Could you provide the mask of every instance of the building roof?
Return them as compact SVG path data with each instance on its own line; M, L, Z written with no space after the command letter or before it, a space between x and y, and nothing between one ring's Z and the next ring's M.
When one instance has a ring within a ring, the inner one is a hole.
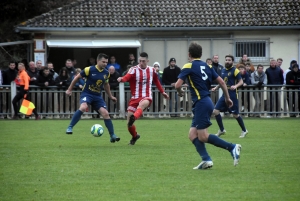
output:
M271 28L288 28L286 27L300 28L300 5L299 1L291 0L205 0L164 0L166 1L158 0L78 0L68 5L62 7L28 20L16 27L20 30L58 30L63 28L77 30L82 29L89 30L111 30L115 29L124 30L134 28L138 30L159 30L177 28L177 29L210 28L220 29L221 28L250 29L254 27L264 29Z

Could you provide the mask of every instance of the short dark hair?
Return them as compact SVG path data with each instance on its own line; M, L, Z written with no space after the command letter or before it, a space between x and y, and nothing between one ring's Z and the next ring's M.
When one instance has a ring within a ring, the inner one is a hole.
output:
M263 67L263 65L262 64L258 64L257 69L260 67L264 68Z
M99 60L103 58L106 59L108 59L108 56L107 55L103 53L99 53L97 57L97 60Z
M201 45L200 45L196 42L191 42L191 45L190 43L188 51L191 57L194 58L201 58L202 54L202 49Z
M239 64L241 65L238 65L238 70L240 68L244 68L245 70L245 66L243 64Z
M16 64L16 62L14 61L10 61L9 64L13 63Z
M234 56L229 54L225 56L226 57L224 58L229 57L233 60L231 61L234 61Z
M148 60L148 54L145 52L141 52L140 55L140 57L146 57Z
M207 62L208 61L212 61L212 59L211 58L207 58L206 61Z
M43 70L43 71L47 70L51 70L47 67L44 67Z

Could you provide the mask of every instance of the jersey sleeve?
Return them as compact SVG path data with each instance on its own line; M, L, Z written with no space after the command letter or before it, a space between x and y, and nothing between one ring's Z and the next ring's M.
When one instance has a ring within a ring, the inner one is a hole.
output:
M187 76L189 75L191 71L192 63L188 63L184 65L179 75L178 74L178 79L185 80L186 80Z
M132 66L132 68L130 68L126 75L125 74L122 78L122 81L120 82L128 82L134 74L135 72L135 70Z
M237 68L236 70L235 68L234 75L238 81L241 79L242 79L240 72Z
M91 67L85 67L80 73L81 76L84 77L88 77L89 76L90 68Z

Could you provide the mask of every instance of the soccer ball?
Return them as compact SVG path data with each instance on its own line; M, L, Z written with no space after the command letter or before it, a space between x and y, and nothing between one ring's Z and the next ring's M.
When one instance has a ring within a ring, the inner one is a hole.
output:
M98 137L102 136L104 132L104 128L99 124L94 124L91 128L91 134L96 137Z

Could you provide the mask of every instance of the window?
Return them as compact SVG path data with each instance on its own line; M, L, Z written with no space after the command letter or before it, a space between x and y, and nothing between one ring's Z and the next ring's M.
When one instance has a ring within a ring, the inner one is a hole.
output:
M253 62L265 62L269 61L269 41L267 40L237 40L239 41L235 41L235 62L238 62L243 55L243 54L247 54L248 58Z

